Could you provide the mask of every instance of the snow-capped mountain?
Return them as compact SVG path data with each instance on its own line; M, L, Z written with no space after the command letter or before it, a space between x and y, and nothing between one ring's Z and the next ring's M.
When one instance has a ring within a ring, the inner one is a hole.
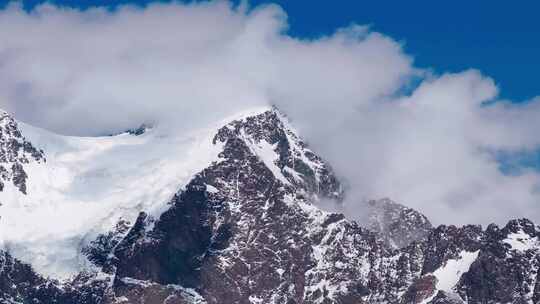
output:
M326 212L316 206L320 199L341 202L346 194L330 166L305 144L283 114L272 108L241 114L205 129L174 135L160 132L159 127L102 138L80 138L60 136L16 122L6 113L3 118L0 148L12 154L0 163L9 171L2 180L5 186L0 195L0 240L3 244L0 259L0 299L5 303L538 303L540 299L540 260L539 227L525 219L512 221L502 229L492 224L484 230L479 226L441 226L433 228L426 217L416 211L386 199L367 202L366 221L354 222L341 214ZM15 176L25 176L26 190Z
M24 262L30 263L41 273L60 279L70 277L89 267L80 254L82 247L102 233L109 231L122 219L132 223L142 210L156 217L167 208L167 201L197 173L219 157L220 147L211 143L213 133L222 122L211 128L181 133L167 134L154 130L135 136L128 132L115 136L87 138L61 136L23 124L19 124L6 114L3 121L1 149L8 152L1 168L6 168L5 188L0 193L0 202L4 202L0 209L0 243Z

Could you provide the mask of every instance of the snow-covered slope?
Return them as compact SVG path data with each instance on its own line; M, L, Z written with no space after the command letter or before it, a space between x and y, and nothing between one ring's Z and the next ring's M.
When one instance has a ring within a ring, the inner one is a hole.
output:
M219 144L211 142L218 129L230 120L261 112L266 109L255 109L224 120L208 128L187 132L162 130L158 127L136 136L127 132L116 136L96 137L74 137L62 136L15 121L6 114L2 114L10 128L9 141L15 137L23 148L27 142L44 151L35 153L39 158L32 158L33 149L21 154L21 161L14 157L13 164L21 163L28 178L23 192L15 183L6 183L0 194L0 246L21 260L30 263L41 273L59 278L66 278L87 267L86 259L80 255L81 249L99 234L111 230L120 219L131 223L142 210L154 217L159 216L175 193L197 173L217 159L222 149ZM18 129L21 135L19 139L16 135ZM6 147L14 145L7 142Z

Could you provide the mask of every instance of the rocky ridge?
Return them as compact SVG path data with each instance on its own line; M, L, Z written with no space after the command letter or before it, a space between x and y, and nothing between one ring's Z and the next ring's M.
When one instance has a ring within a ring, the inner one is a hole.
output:
M143 212L134 223L119 222L114 231L99 237L82 250L95 267L96 272L82 273L69 282L59 282L42 277L4 251L0 260L0 298L3 303L538 303L540 299L538 272L540 261L539 227L526 219L514 220L501 228L491 224L485 229L472 225L462 227L448 226L431 227L428 220L418 212L387 200L372 201L368 224L365 228L339 214L325 212L316 207L319 199L342 200L344 192L332 169L301 140L280 111L273 110L232 122L217 131L214 143L224 146L220 158L198 174L170 200L170 208L157 219L153 219Z
M368 229L374 232L377 232L387 245L392 248L403 248L415 241L425 241L433 227L427 217L415 210L394 202L387 198L376 200L371 200L364 203L365 207L361 209L365 214L361 217L360 222L365 224Z

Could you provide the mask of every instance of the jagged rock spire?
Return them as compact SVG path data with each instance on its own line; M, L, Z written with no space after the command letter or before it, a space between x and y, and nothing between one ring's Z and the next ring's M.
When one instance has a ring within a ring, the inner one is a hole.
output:
M25 195L27 191L26 180L28 177L25 168L26 164L33 162L45 162L44 152L34 147L31 143L24 138L19 129L17 121L5 111L0 110L0 191L3 191L7 184L10 183Z

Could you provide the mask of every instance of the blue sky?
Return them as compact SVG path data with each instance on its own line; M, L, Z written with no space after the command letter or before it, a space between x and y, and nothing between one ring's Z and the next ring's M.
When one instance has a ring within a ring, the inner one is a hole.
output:
M289 34L296 37L313 38L325 34L331 34L335 29L352 23L363 24L370 24L372 28L405 43L405 51L414 57L416 66L431 68L438 72L456 72L471 68L476 68L494 79L501 90L501 96L516 101L526 100L539 94L540 46L540 24L537 17L540 7L540 3L536 1L522 1L518 4L506 1L450 1L443 5L438 1L308 1L270 1L252 0L251 4L277 3L288 13L290 26ZM131 3L142 5L154 1L140 0L135 1L119 0L108 1L102 0L55 0L49 2L76 7L111 5ZM24 3L29 8L44 1L30 0Z

